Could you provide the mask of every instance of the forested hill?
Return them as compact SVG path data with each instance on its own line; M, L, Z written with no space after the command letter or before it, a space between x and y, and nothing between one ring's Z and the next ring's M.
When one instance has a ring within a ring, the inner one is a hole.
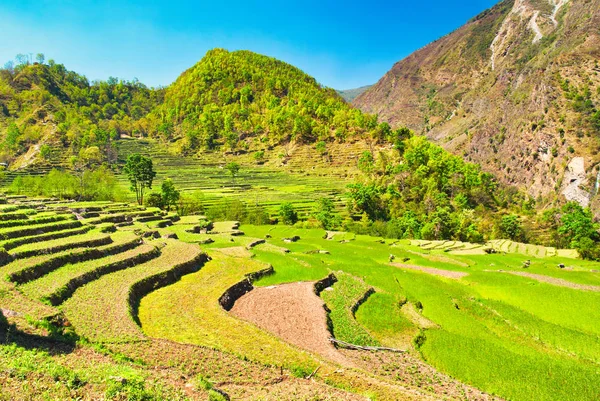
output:
M230 52L219 48L208 52L202 60L184 73L167 89L164 102L153 114L159 121L157 132L166 139L185 137L185 149L213 148L223 143L232 148L248 137L260 137L263 141L276 144L292 140L298 143L310 143L319 140L335 139L342 141L352 135L370 133L378 129L376 117L366 115L346 103L334 90L322 87L316 80L295 67L275 59L248 51Z
M225 150L248 147L257 139L263 144L274 145L291 142L305 144L321 141L344 141L350 137L383 141L391 132L387 124L378 124L376 116L364 114L344 101L335 90L323 87L314 79L297 68L278 60L248 51L229 51L217 49L210 51L194 66L186 71L166 90L149 88L137 81L122 81L112 78L105 82L93 82L53 61L32 63L26 62L0 69L0 160L20 168L44 158L48 149L59 149L67 154L76 154L86 147L97 146L109 153L111 141L123 135L154 137L170 143L177 142L176 148L185 153L217 149Z
M164 89L151 89L137 81L120 81L112 77L108 81L90 83L86 77L69 70L63 65L50 60L46 63L41 56L40 61L34 64L22 63L15 66L10 63L0 70L0 162L15 162L23 165L44 157L50 149L65 151L69 154L76 154L80 149L91 146L103 147L111 140L122 134L129 134L147 130L148 125L145 116L162 101Z

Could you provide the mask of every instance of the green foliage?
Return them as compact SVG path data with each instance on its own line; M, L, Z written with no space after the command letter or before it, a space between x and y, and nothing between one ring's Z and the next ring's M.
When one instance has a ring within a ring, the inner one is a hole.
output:
M51 148L49 145L45 144L44 144L40 146L40 155L43 159L47 160L49 157L51 153Z
M11 193L21 195L56 197L63 199L73 199L107 201L116 200L121 198L121 192L117 180L111 170L105 166L101 166L94 170L86 170L82 174L78 175L67 172L54 169L47 174L42 176L16 176L7 190Z
M148 135L149 124L147 114L162 101L164 89L150 89L137 81L120 81L115 78L91 83L83 76L66 69L64 65L51 62L45 64L38 61L46 58L39 54L37 64L30 64L28 56L23 56L17 66L0 69L0 96L3 100L0 104L0 133L4 134L2 138L1 147L13 158L38 141L42 133L51 133L67 151L77 155L80 149L91 146L99 146L105 154L112 155L112 141L123 134ZM55 125L47 124L46 119L53 114Z
M316 143L315 148L321 155L325 155L327 153L327 149L326 142L324 141L320 141Z
M225 167L227 171L228 171L232 178L233 180L239 172L240 168L241 168L239 164L234 162L229 162Z
M169 126L169 130L155 129L156 135L166 140L181 136L185 142L185 148L194 151L201 148L212 149L222 145L237 143L241 137L263 137L275 145L290 142L309 143L337 138L342 139L349 135L366 133L369 129L362 113L348 105L334 90L323 88L311 77L294 67L272 58L246 51L229 52L222 49L215 49L208 52L202 60L179 77L177 81L167 89L164 102L148 118L156 127ZM182 134L193 131L193 139Z
M497 198L501 195L491 175L482 172L479 166L465 162L460 158L427 141L424 137L413 136L407 128L389 132L389 137L395 144L396 153L391 155L380 153L376 160L370 152L364 152L359 161L359 166L368 175L364 181L348 185L349 209L352 214L366 214L371 223L346 222L346 228L360 233L401 238L448 239L477 242L483 241L484 224L489 220L490 212L496 212Z
M374 158L372 153L368 151L364 151L360 157L359 158L358 162L358 166L361 171L365 173L370 173L373 171L374 167Z
M248 214L247 205L239 200L235 200L223 199L206 210L206 215L211 221L245 221Z
M506 215L501 218L499 226L500 234L502 238L507 238L516 241L520 241L524 239L524 234L522 224L518 215Z
M578 250L581 256L585 259L600 260L600 233L599 235L600 225L594 222L592 214L589 208L584 208L575 202L569 202L561 209L560 225L557 232L568 242L570 247Z
M327 230L332 230L338 228L341 224L341 217L334 213L334 205L332 200L328 198L320 198L317 202L314 213L314 218L319 221L322 227Z
M4 143L4 147L9 150L13 152L19 151L20 144L19 140L21 134L17 126L13 121L8 127L6 131L6 135Z
M144 193L146 188L151 189L153 180L156 175L156 173L153 168L153 164L151 159L136 153L129 156L125 165L123 171L127 176L130 182L132 191L135 192L138 204L142 205L144 200Z
M161 185L161 196L164 207L168 212L179 200L180 198L180 193L175 187L171 179L167 178Z
M265 157L264 151L256 151L253 156L254 159L259 163L264 161L264 157Z
M298 216L296 211L291 203L285 202L280 205L279 212L280 221L284 224L291 225L295 224L298 220Z

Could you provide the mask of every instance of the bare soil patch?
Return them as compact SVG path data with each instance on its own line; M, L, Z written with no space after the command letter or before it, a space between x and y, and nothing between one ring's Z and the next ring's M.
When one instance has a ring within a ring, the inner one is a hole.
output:
M314 293L314 282L301 282L268 287L257 288L239 299L230 312L241 319L254 323L259 327L272 333L290 343L307 350L318 354L328 359L346 365L350 364L329 341L331 335L327 327L327 319L323 301Z
M600 286L589 285L583 284L574 283L563 279L542 275L531 273L524 272L502 271L502 272L533 279L537 281L557 286L565 287L574 289L587 291L600 292Z
M419 266L399 263L391 263L392 266L404 269L415 270L427 273L433 275L444 277L452 279L460 279L468 275L468 273L456 271L445 270L433 268Z

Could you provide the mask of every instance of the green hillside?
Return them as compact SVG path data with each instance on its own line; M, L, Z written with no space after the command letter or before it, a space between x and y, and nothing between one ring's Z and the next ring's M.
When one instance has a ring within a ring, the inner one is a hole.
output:
M69 154L77 154L81 149L91 146L99 146L109 159L111 155L111 142L123 134L135 134L146 131L144 117L158 104L162 101L163 89L151 89L137 81L122 81L112 78L105 82L90 82L86 77L75 72L67 70L65 66L50 60L46 63L20 64L15 67L9 65L0 70L0 161L9 163L16 162L18 167L34 163L42 164L53 157L56 150L65 151ZM25 153L29 153L26 158L17 159Z
M366 115L348 105L334 90L322 87L316 80L295 67L275 59L248 51L229 52L220 48L208 52L202 60L184 73L166 90L164 103L151 114L158 120L155 133L165 139L184 138L183 150L211 149L223 145L232 150L251 146L253 140L274 145L291 141L306 143L335 139L342 141L351 136L362 134L377 128L376 117Z

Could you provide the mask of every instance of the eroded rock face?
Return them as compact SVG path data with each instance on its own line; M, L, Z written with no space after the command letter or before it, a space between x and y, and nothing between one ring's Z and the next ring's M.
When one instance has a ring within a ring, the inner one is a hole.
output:
M575 107L573 94L590 89L590 102L600 111L600 31L600 0L505 0L475 18L464 26L398 62L378 83L355 99L354 105L367 112L374 113L395 127L406 126L434 141L454 153L479 164L506 184L517 185L535 197L554 194L557 184L570 182L573 177L563 177L565 166L575 156L585 158L585 174L579 173L578 184L570 186L566 193L571 199L589 203L589 198L581 190L586 184L584 179L600 161L596 138L600 133L587 114Z
M583 157L574 157L568 165L563 177L563 187L561 192L568 201L574 201L585 207L589 206L592 194L584 189L583 187L587 185L587 179L585 167L585 161Z

